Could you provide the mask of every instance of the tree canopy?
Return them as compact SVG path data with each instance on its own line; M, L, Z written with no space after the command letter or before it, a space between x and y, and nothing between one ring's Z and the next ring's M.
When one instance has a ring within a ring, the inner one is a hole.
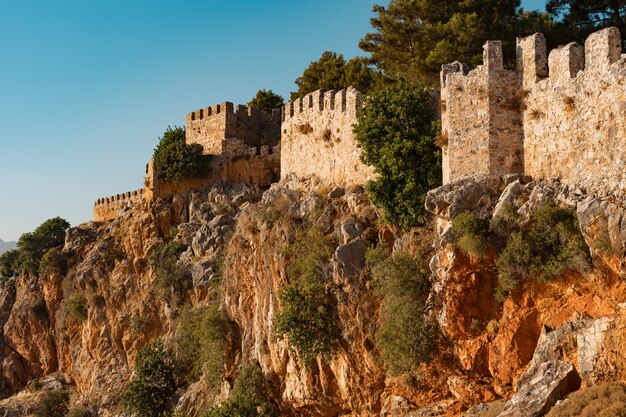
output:
M383 210L383 220L400 226L406 229L425 220L424 201L426 192L441 184L441 155L434 142L439 130L438 124L435 120L433 99L429 91L422 86L402 80L374 93L369 97L354 129L358 145L361 149L361 161L374 167L378 177L367 184L368 192L372 201Z
M199 144L187 144L185 140L185 129L181 127L168 127L163 135L154 151L153 157L156 172L159 178L168 181L175 181L187 177L199 177L207 174L209 169L208 159L203 154L203 147Z
M291 100L303 96L319 89L332 90L340 90L352 86L365 93L369 92L375 84L380 75L370 66L368 60L362 57L356 57L346 62L342 54L338 54L335 52L325 51L318 60L310 63L301 76L297 78L295 82L298 87L298 91L291 93Z
M47 220L31 232L25 233L19 238L16 249L11 251L6 252L0 256L0 276L7 278L22 272L27 273L34 276L38 273L41 260L47 252L64 244L65 234L70 225L67 221L59 217L55 217Z
M618 0L549 0L546 5L546 10L557 23L557 29L562 32L566 32L577 41L583 41L586 36L592 32L604 27L617 26L620 30L622 35L622 39L626 41L626 2Z
M503 41L503 49L509 65L513 65L515 50L515 36L521 36L548 29L551 24L547 14L520 12L520 0L391 0L388 6L374 5L373 10L376 16L370 20L375 31L364 36L359 45L362 50L371 53L371 61L388 78L395 80L402 78L432 85L436 84L441 65L456 60L460 60L474 66L482 62L482 46L488 39L499 39Z
M248 101L248 106L256 108L264 111L268 113L269 116L273 109L281 108L284 104L284 100L282 96L276 94L271 90L260 89L256 94L254 98L249 102Z
M160 341L139 351L137 358L137 364L133 378L128 384L122 396L122 404L126 412L133 416L150 417L163 417L171 414L171 405L170 400L176 389L176 385L174 377L174 369L169 355Z

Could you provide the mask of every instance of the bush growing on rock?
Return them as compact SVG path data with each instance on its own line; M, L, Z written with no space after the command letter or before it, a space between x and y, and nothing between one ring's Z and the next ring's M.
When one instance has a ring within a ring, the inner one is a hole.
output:
M336 300L331 292L328 271L329 262L335 243L316 228L311 228L305 233L298 236L293 244L289 245L286 250L289 265L287 269L287 276L289 283L282 288L279 294L280 310L276 317L276 334L286 336L291 347L295 348L305 364L311 364L319 354L327 356L335 351L340 332L336 322Z
M70 315L77 320L82 322L87 319L88 315L88 309L87 302L86 298L82 295L75 295L70 298L67 303L67 309Z
M18 267L16 263L18 259L19 253L18 249L14 249L3 253L0 257L0 278L10 278L16 275Z
M69 395L66 390L58 389L54 390L44 391L40 397L33 413L34 417L64 417L68 411Z
M91 414L88 409L83 406L79 405L77 405L70 408L65 416L66 417L89 417L92 415Z
M386 365L391 373L396 375L414 370L418 365L429 360L431 353L435 347L438 334L436 323L425 316L425 304L430 288L427 262L420 262L405 253L396 253L381 261L379 254L373 255L370 250L368 259L377 292L382 299L380 327L376 333L376 344Z
M541 206L531 213L529 222L518 231L512 233L508 242L499 257L497 263L499 278L498 298L503 299L510 290L517 288L522 281L530 276L534 277L543 282L562 274L567 271L574 271L583 272L588 266L588 249L579 229L578 224L573 211L559 207L553 203L546 203Z
M424 221L426 216L424 206L426 192L441 185L441 155L434 142L439 130L430 92L421 86L402 81L376 92L369 97L354 128L357 143L361 150L361 161L374 167L378 177L368 183L367 189L373 203L382 209L384 221L399 225L405 230Z
M187 246L181 242L176 240L172 240L158 247L151 252L149 256L149 265L156 269L156 273L155 284L162 289L172 289L176 295L181 296L187 288L190 282L191 276L190 272L179 263L180 256L187 250Z
M224 362L225 343L229 325L217 307L219 302L215 301L209 305L191 309L187 308L182 311L179 317L175 337L175 351L177 368L187 382L194 382L204 376L207 384L212 392L218 386Z
M203 147L199 144L187 144L185 140L185 129L180 127L168 127L163 135L154 151L153 157L154 163L154 167L158 177L166 181L176 181L188 177L199 177L207 175L209 171L209 166L208 157L203 154Z
M266 384L266 380L258 364L251 364L243 368L237 379L233 390L229 399L221 405L212 409L205 413L203 417L271 417L279 415L276 410L269 401Z
M23 234L18 240L16 252L8 256L14 257L10 268L5 268L6 260L2 261L2 268L7 270L2 272L25 273L35 277L39 271L41 261L45 253L54 248L58 248L64 244L65 234L70 225L67 221L59 217L55 217L46 221L39 226L32 232Z
M39 270L39 275L42 276L53 274L63 274L66 266L66 260L64 255L56 248L52 248L45 253L42 258L40 263Z
M129 415L137 417L161 417L171 415L171 398L176 389L174 377L174 370L170 356L164 348L162 343L158 342L139 351L137 357L135 373L122 394L121 403L124 409Z
M489 222L483 219L478 218L474 213L468 212L463 212L456 216L452 221L453 230L459 247L468 255L474 257L481 257L487 252L488 246L488 242Z

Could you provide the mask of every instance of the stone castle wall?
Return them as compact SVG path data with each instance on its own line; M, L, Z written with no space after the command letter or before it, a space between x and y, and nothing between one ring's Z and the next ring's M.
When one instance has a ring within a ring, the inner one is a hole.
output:
M339 184L364 183L373 176L374 172L372 168L362 163L359 159L360 152L356 145L351 126L356 123L359 110L362 106L362 96L354 87L339 91L316 91L289 103L283 109L281 131L281 180L290 175L302 177L314 175L331 184Z
M502 46L499 41L489 41L484 45L483 64L467 74L465 65L458 62L443 66L441 74L441 107L442 133L447 139L448 143L443 148L443 181L446 183L471 173L500 175L511 172L523 172L521 116L516 98L517 86L517 73L504 69L503 63Z
M94 214L94 221L105 221L117 217L119 211L126 207L143 202L146 198L145 189L140 189L134 191L98 199L94 204L93 212Z
M546 57L545 40L541 34L518 40L525 105L523 118L525 173L537 178L559 177L575 186L594 190L597 194L608 195L626 191L626 57L622 56L621 36L618 28L610 28L594 33L588 37L583 48L574 42L551 51Z
M195 111L186 116L186 135L187 143L198 143L202 145L206 154L224 154L224 140L237 139L243 141L248 147L275 146L280 140L280 110L276 109L269 115L263 111L243 105L234 106L230 101Z
M472 174L501 174L522 172L537 178L559 178L572 186L586 188L604 196L626 190L626 59L622 52L620 32L615 27L591 34L583 47L572 43L547 53L545 38L540 33L517 41L518 68L516 72L503 69L499 42L490 41L485 45L484 64L467 74L463 65L457 62L442 67L441 77L442 105L442 133L449 141L443 147L444 183Z

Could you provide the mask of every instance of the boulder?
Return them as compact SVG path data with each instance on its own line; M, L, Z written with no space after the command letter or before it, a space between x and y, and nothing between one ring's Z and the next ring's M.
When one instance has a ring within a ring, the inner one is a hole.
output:
M547 413L558 401L563 399L570 393L577 390L581 384L581 379L573 365L563 361L549 361L530 368L518 382L517 391L506 404L503 410L497 417L540 417Z

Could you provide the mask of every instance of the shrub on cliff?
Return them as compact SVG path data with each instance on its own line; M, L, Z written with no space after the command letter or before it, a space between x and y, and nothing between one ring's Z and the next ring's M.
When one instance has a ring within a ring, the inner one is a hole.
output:
M55 217L44 222L33 231L22 235L17 242L17 257L13 265L14 272L23 272L35 276L39 270L41 260L45 253L51 249L61 247L64 243L65 234L70 225L67 221L59 217Z
M203 154L203 147L199 144L187 144L185 140L185 129L178 127L168 127L163 135L154 151L153 157L155 170L158 177L163 180L168 181L175 181L189 177L199 177L207 175L209 171L208 157Z
M438 334L436 323L425 316L425 304L430 288L427 261L421 262L404 253L397 253L382 260L381 253L375 249L368 251L367 263L372 275L378 295L382 297L380 324L375 336L375 343L381 353L382 357L390 372L395 375L414 370L418 365L429 360L435 345ZM420 259L428 259L428 257L419 255Z
M3 253L0 257L0 277L5 279L13 277L17 273L18 265L16 264L18 259L19 253L18 249L14 249Z
M192 309L187 308L182 311L179 317L175 335L175 349L177 370L187 382L195 382L203 376L211 391L218 387L224 362L225 343L228 330L228 323L218 309L218 302L216 301L207 306L203 306Z
M284 105L284 101L283 97L277 94L276 94L271 90L262 89L257 92L255 96L247 105L264 111L269 115L271 115L272 110L280 108Z
M405 229L423 222L426 216L424 206L426 192L441 184L441 155L434 142L439 130L435 117L431 94L421 86L402 81L375 93L368 98L354 129L358 145L361 149L361 161L374 167L378 177L367 185L368 192L373 203L383 210L383 221L396 224Z
M42 258L40 262L39 271L39 275L41 276L53 274L63 274L66 266L66 261L65 257L60 250L56 248L52 248L45 253Z
M88 309L87 302L86 298L82 295L75 295L70 298L67 303L67 309L70 315L77 320L82 322L87 319L88 315Z
M250 364L243 368L236 381L232 392L229 399L221 405L210 410L202 417L270 417L278 415L277 410L271 404L268 399L267 387L266 380L260 367L258 364Z
M510 290L518 287L520 282L530 276L535 277L541 281L546 281L567 271L584 271L589 265L589 255L587 246L580 232L577 220L573 211L559 207L553 203L546 203L539 207L531 214L529 222L518 231L512 233L508 242L499 257L497 263L499 278L498 298L503 299Z
M68 411L69 395L67 391L63 389L56 389L54 390L44 391L40 397L33 413L34 417L64 417Z
M174 370L170 356L164 348L162 343L158 342L139 351L137 357L136 368L133 376L122 394L121 403L124 409L129 415L139 417L160 417L171 415L171 399L176 389L174 377Z
M452 221L452 226L457 243L462 250L468 255L474 257L480 257L485 254L488 248L488 242L489 222L483 219L478 218L474 213L468 212L463 212L456 216Z
M279 291L280 310L276 317L276 330L277 334L286 336L291 347L295 348L305 364L311 364L319 354L326 356L332 354L336 348L336 343L340 336L340 331L336 322L336 300L331 292L327 269L334 245L331 239L316 228L312 228L296 238L295 242L287 247L286 252L288 259L287 277L290 282Z
M149 265L156 269L155 285L163 290L171 289L176 296L182 297L187 288L190 283L191 275L189 271L183 266L179 262L181 254L187 250L187 246L181 242L176 240L172 240L167 243L163 244L152 251L149 256Z

